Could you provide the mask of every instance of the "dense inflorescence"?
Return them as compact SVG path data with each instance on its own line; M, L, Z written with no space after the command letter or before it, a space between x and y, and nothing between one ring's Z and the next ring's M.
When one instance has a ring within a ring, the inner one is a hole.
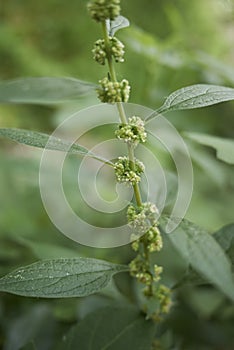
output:
M95 1L89 3L88 5L88 9L92 18L98 22L102 22L108 19L113 20L120 14L120 0L93 0Z
M115 136L120 140L125 142L128 147L128 156L119 157L114 166L115 173L117 182L127 184L133 187L137 205L130 204L127 211L127 216L128 224L133 232L131 236L133 250L137 252L136 258L129 263L130 273L137 281L144 285L144 295L149 305L145 305L144 310L148 316L156 321L160 321L162 315L169 312L171 305L171 291L164 285L160 283L161 277L163 270L161 266L151 264L150 259L150 255L154 252L158 252L162 249L163 245L162 237L158 225L158 217L159 213L157 208L154 203L148 202L142 203L139 186L140 181L145 169L143 163L134 157L134 149L141 143L146 142L147 136L144 122L139 116L132 116L127 119L121 103L129 101L130 93L130 87L129 83L125 78L118 82L114 69L113 62L124 62L124 44L114 36L110 36L107 26L107 20L110 23L118 17L120 13L120 0L94 0L87 5L91 16L91 17L102 24L104 39L97 40L92 51L94 60L101 65L107 64L109 69L108 75L99 81L100 86L97 90L97 95L101 102L113 104L116 103L120 114L121 122L115 132Z

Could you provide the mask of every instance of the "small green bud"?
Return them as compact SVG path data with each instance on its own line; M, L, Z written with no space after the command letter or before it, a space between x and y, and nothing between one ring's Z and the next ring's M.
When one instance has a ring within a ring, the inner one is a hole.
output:
M114 59L116 63L121 62L121 63L124 62L124 55L125 51L124 50L124 46L122 42L115 37L109 37L110 45L110 52Z
M146 262L144 261L140 255L137 255L137 257L131 261L129 265L130 271L131 276L139 278L139 274L143 274L148 273L147 270Z
M143 120L138 117L134 116L130 118L129 119L129 123L127 124L120 124L118 130L116 130L115 135L116 135L118 139L124 140L125 142L133 144L135 147L140 143L144 143L146 140L147 135L145 131L144 124Z
M110 44L109 50L109 54L111 54L116 62L124 62L124 46L121 41L120 41L115 37L109 37L109 46ZM92 51L94 60L99 63L99 64L104 65L108 55L107 56L107 51L105 41L104 39L100 39L95 42L94 47Z
M100 102L109 103L124 102L128 102L128 101L130 94L130 87L129 82L125 79L124 79L120 82L115 82L109 81L107 77L106 77L99 81L99 82L101 86L97 91L98 94L98 98L102 101Z
M157 226L152 226L146 234L147 236L147 242L148 240L147 248L149 251L150 252L160 251L162 249L163 245L162 238L159 230Z
M88 3L88 9L92 18L98 22L103 22L108 19L113 20L120 15L120 0L95 0L92 2Z
M119 157L117 162L116 162L114 167L116 176L118 182L129 183L133 185L139 183L141 179L141 175L144 171L144 167L143 163L136 159L135 160L135 165L134 170L132 170L131 161L126 157Z
M160 304L160 309L162 314L168 314L170 310L172 305L171 294L171 290L167 287L164 285L160 285L157 290L156 292L156 296L159 300Z
M138 255L137 257L130 262L129 266L130 270L130 274L135 277L137 273L138 273L143 270L143 263L141 259L140 260Z
M148 272L140 272L136 274L136 277L140 283L144 284L148 286L150 286L152 282L152 275Z
M94 43L94 47L92 51L94 60L100 64L103 65L105 64L106 57L107 57L105 45L105 41L101 39L99 39Z
M132 242L131 246L133 250L137 252L138 250L139 252L139 241L136 241Z
M161 275L163 271L163 267L156 265L154 265L154 272L155 276L154 277L154 281L157 282L161 279Z
M127 212L127 217L128 223L130 227L135 229L139 232L144 233L149 232L149 231L152 226L152 223L155 228L157 224L156 217L157 213L158 215L158 210L156 206L153 203L149 202L144 202L141 207L136 208L132 205L129 206ZM153 237L154 239L155 235L153 232ZM152 232L150 232L150 235L152 235Z
M139 239L139 235L135 234L132 234L131 237L132 244L131 245L132 249L137 252L138 250L139 252L140 243Z

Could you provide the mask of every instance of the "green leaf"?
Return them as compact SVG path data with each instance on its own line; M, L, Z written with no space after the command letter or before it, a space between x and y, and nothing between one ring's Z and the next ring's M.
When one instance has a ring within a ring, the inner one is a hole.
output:
M194 133L190 132L183 133L185 136L194 141L202 145L208 146L213 148L216 150L217 154L217 158L229 164L234 164L234 141L230 139L225 139L205 134Z
M48 259L67 258L76 258L81 256L80 251L79 253L73 249L68 248L54 244L50 243L34 241L26 238L19 237L16 242L18 242L24 246L28 247L37 258L42 260L43 259Z
M220 246L212 235L202 228L184 219L176 230L172 233L168 235L174 245L182 255L196 271L206 278L211 283L217 287L227 296L234 301L234 280L232 274L230 261ZM165 217L161 219L162 228L168 225L168 220L174 220Z
M181 110L199 108L221 103L221 102L234 100L234 89L232 88L214 85L198 84L185 87L177 90L168 96L165 102L161 107L146 118L146 122L154 118L160 113L168 112L174 110Z
M225 226L218 231L214 233L214 237L217 241L222 247L225 251L229 258L232 264L233 269L234 267L234 224L230 224L226 226Z
M51 298L80 297L89 295L100 291L108 284L114 274L119 272L128 270L128 266L114 264L100 260L88 258L75 258L71 259L65 259L43 260L27 266L22 267L0 279L0 291L25 296Z
M17 103L40 104L46 105L47 104L54 104L66 102L79 99L81 97L89 93L92 93L97 87L96 85L91 83L67 77L38 77L36 78L31 77L27 78L23 78L14 80L4 81L0 81L0 103Z
M118 16L115 20L111 21L107 21L109 35L112 36L119 30L124 28L129 27L130 23L128 19L123 16Z
M60 350L73 350L77 348L77 344L79 344L79 348L83 350L118 350L122 349L135 350L150 350L155 331L155 325L150 321L146 321L144 317L135 308L126 306L127 307L107 307L96 311L90 314L69 332L67 336L63 337L63 343Z
M214 233L213 236L222 247L225 251L228 251L234 243L234 224L230 224L223 227L219 230Z
M151 262L156 265L163 266L163 272L161 282L171 288L175 287L183 277L186 273L189 267L188 260L183 258L183 257L171 241L168 234L163 234L162 238L163 240L163 248L160 252L156 252L152 254Z
M39 303L35 303L30 307L22 309L24 312L14 314L14 318L10 320L10 327L6 327L6 333L4 346L4 350L23 350L36 349L36 346L33 347L31 341L36 344L36 341L39 337L41 346L44 345L44 349L48 349L48 344L51 348L54 328L55 326L55 321L50 310L50 306L45 304Z
M12 128L0 128L0 137L2 136L17 142L27 145L40 148L45 148L48 150L54 150L66 152L70 154L76 154L84 156L88 156L95 159L107 164L113 166L113 163L105 159L94 154L84 147L76 143L72 143L68 141L49 135L42 133L28 130Z

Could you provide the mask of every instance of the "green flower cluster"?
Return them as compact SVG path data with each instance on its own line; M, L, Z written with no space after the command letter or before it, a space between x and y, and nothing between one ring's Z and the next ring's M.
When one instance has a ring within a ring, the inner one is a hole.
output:
M148 307L146 302L145 311L151 319L157 322L161 320L163 315L168 314L172 305L171 294L171 290L163 284L157 283L160 281L163 270L162 266L154 265L153 268L153 273L149 268L149 267L144 258L140 254L129 264L130 270L130 274L135 278L141 283L145 285L144 294L148 301Z
M156 226L152 226L146 233L146 245L147 249L150 253L161 250L163 246L162 238L159 230L157 226L155 225Z
M167 287L164 285L160 284L156 292L156 297L158 298L160 306L159 314L165 314L169 313L172 304L171 297L171 290Z
M162 320L163 316L164 315L168 314L172 306L172 298L171 294L172 294L171 290L163 284L160 284L154 288L153 291L153 295L149 295L149 302L147 307L147 305L145 306L146 310L145 310L149 317L155 321L155 322L159 322ZM152 307L153 304L153 309Z
M116 37L109 37L109 44L108 53L106 47L105 41L104 39L100 39L95 42L94 47L92 51L94 60L99 63L99 64L104 65L109 53L109 54L113 56L115 62L124 62L124 52L125 54L123 42L119 41Z
M132 167L132 163L126 156L124 157L119 157L117 162L116 162L114 167L115 171L115 174L118 182L123 183L128 183L133 185L139 183L141 179L141 175L144 171L145 169L143 163L136 159L135 160L134 170Z
M132 234L131 239L133 240L132 245L132 249L135 251L139 251L140 246L140 242L144 241L146 247L148 252L150 253L162 250L163 244L162 238L160 232L157 226L155 225L156 226L151 226L149 230L145 232L145 235L143 239L140 239L139 236L140 235Z
M118 102L127 102L129 98L130 92L130 87L129 82L125 79L124 79L120 82L113 82L111 81L106 77L99 81L99 82L101 86L99 89L97 89L98 96L101 101L102 102L106 103L110 103L112 104Z
M131 238L133 239L132 247L134 251L139 251L140 243L144 244L146 250L150 253L161 250L163 245L162 239L157 223L157 218L158 210L154 203L148 202L144 202L141 207L136 207L132 205L128 206L127 215L128 224L132 229L136 230L137 234L133 234ZM138 236L141 235L141 237Z
M141 207L136 207L132 205L129 205L127 212L127 216L128 224L131 228L136 229L137 232L141 233L145 233L149 230L152 225L155 226L157 225L157 218L158 210L154 203L149 202L145 202L144 204L143 202Z
M158 208L153 203L149 202L144 202L141 207L136 207L132 205L129 206L127 212L128 225L138 233L132 235L132 241L133 239L132 248L139 253L138 254L135 259L131 261L129 265L130 269L130 274L134 277L141 283L145 285L144 294L151 306L146 306L146 311L150 318L156 321L159 321L163 315L169 312L171 305L171 291L165 286L159 283L163 269L162 267L157 265L151 266L151 265L148 259L150 253L161 250L163 245L162 238L157 223ZM153 305L153 312L147 308L152 307L151 302Z
M108 19L113 20L120 15L120 0L93 0L95 1L89 3L88 5L88 9L92 18L98 22L102 22Z
M159 282L161 278L162 271L162 267L157 265L151 266L150 259L150 253L162 250L163 244L157 221L158 211L157 207L151 202L142 203L138 184L141 180L141 176L145 169L143 163L134 158L134 148L140 143L144 143L147 137L144 122L140 117L132 116L127 120L124 112L119 109L122 122L119 126L115 133L116 137L128 144L129 157L119 157L114 167L117 182L129 184L133 186L138 207L131 204L128 208L127 213L128 224L134 232L132 235L132 247L137 253L136 258L129 264L130 268L130 274L144 285L144 294L149 304L144 308L149 317L156 321L160 320L161 315L169 312L171 304L171 294L170 290ZM88 9L92 18L103 25L104 39L97 40L92 51L94 60L102 65L108 64L109 72L108 76L99 81L100 85L97 91L98 98L104 103L115 103L128 102L130 94L130 87L129 82L125 79L119 82L117 82L113 62L124 62L124 45L115 37L109 36L106 20L112 21L120 15L120 0L92 0L88 5Z
M119 82L118 82L114 76L112 76L112 81L106 77L99 81L100 86L97 90L98 97L102 103L113 103L128 102L130 94L130 87L129 82L125 79ZM105 39L100 39L95 42L94 47L92 51L94 60L100 64L104 65L107 59L110 65L112 57L116 62L124 62L124 44L115 37L109 36L106 32ZM106 20L114 20L120 13L120 0L95 0L88 4L88 9L92 18L99 22L105 23Z
M147 133L145 132L144 121L140 118L136 116L134 116L130 118L129 117L128 124L120 124L118 129L116 130L115 135L116 135L118 139L123 140L127 143L132 144L135 148L139 143L143 143L145 142L147 137Z
M130 274L134 277L141 283L146 284L144 285L149 286L151 285L153 281L158 282L161 278L161 274L163 270L162 266L154 265L154 273L150 272L148 267L147 264L143 258L139 255L129 264L130 270ZM148 288L145 289L148 291Z
M148 270L148 267L144 259L139 255L135 258L135 259L131 261L129 265L130 269L130 272L131 276L135 277L139 282L146 285L146 286L150 286L151 285L153 281L153 277L152 273Z

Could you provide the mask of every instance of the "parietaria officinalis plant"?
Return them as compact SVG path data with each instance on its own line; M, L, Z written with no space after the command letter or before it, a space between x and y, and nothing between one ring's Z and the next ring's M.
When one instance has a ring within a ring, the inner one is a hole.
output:
M125 211L128 228L131 232L129 241L135 257L126 265L111 263L103 260L83 257L42 260L14 271L0 278L0 291L29 297L58 298L85 297L104 290L116 273L127 272L134 281L138 295L137 306L138 316L130 310L132 323L139 315L141 328L146 327L146 340L142 340L127 349L157 349L158 344L155 329L166 320L176 303L176 284L168 285L164 281L164 266L154 262L153 258L164 249L164 240L168 241L187 262L184 280L195 279L192 274L196 273L208 283L214 286L233 302L234 298L234 282L230 262L225 250L220 241L201 228L181 217L169 217L161 214L158 204L144 199L141 187L142 179L147 169L143 160L136 157L137 149L148 142L149 131L148 124L152 119L164 120L162 114L171 111L199 108L216 104L221 102L234 100L234 88L201 84L188 86L172 93L160 108L143 118L139 115L127 116L125 109L132 92L130 82L125 78L119 80L115 67L124 63L125 53L125 46L116 36L117 31L129 25L128 19L121 16L120 0L91 0L87 6L90 17L100 26L103 36L94 43L92 51L93 58L96 63L106 68L106 76L101 79L97 85L70 78L30 78L0 83L0 103L41 103L41 93L46 85L46 98L48 103L61 100L76 99L78 94L94 91L101 102L115 108L118 112L119 122L113 135L118 143L124 144L127 155L120 155L114 160L107 160L75 142L71 142L58 138L55 134L51 135L19 129L1 128L0 135L23 144L54 151L60 151L94 159L111 168L115 175L116 184L121 184L133 190L133 199L129 202ZM204 138L192 134L190 138L204 145L212 146L219 151L221 146L213 139ZM125 342L124 334L120 332L108 341L113 343L116 349L118 345L118 338ZM234 160L225 154L222 159L233 164ZM56 82L65 88L54 92ZM113 349L104 343L100 344L100 349ZM134 333L138 331L136 326L132 326ZM117 309L118 316L123 310ZM168 229L171 223L174 230ZM185 283L183 279L177 285ZM29 87L26 92L24 84Z

